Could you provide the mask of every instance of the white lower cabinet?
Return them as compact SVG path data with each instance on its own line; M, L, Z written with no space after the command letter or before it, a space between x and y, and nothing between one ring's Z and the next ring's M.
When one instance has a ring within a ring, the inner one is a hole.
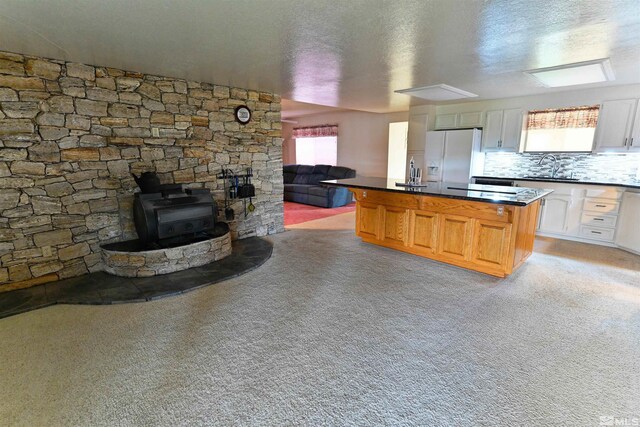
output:
M552 189L555 191L542 200L537 230L539 234L558 236L578 236L580 232L582 209L583 199L584 201L585 190L571 185L554 183L522 181L524 182L518 182L518 186L527 187Z
M640 212L640 192L636 192L627 190L624 194L621 206L616 235L615 242L618 246L640 254L640 228L639 224Z
M550 189L555 191L541 200L537 231L539 235L609 246L616 246L640 254L640 190L624 189L620 187L548 182L516 181L515 186Z
M570 225L570 221L572 204L572 196L550 195L545 198L542 202L537 231L548 233L567 234Z
M623 190L615 187L587 187L586 197L583 206L583 212L581 220L580 237L608 243L613 243L615 237L617 220Z
M556 183L522 181L517 184L524 187L543 188L553 189L555 191L542 200L537 231L539 235L582 241L613 246L616 235L616 230L618 223L618 214L621 208L621 201L624 190L617 187ZM640 211L635 213L636 217Z
M587 239L600 240L609 242L613 241L615 233L615 228L605 228L582 225L580 229L580 236Z

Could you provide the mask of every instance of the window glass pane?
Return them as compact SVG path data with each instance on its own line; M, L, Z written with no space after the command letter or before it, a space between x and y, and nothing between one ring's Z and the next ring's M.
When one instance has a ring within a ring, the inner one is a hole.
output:
M595 132L595 128L565 128L563 129L542 129L528 130L526 138L526 146L525 151L541 152L554 151L562 152L573 151L591 151Z
M599 113L599 105L532 111L528 113L525 137L525 152L573 152L578 151L587 152L592 150L595 130Z
M296 138L296 163L310 165L323 164L337 166L337 137L309 137L307 138Z

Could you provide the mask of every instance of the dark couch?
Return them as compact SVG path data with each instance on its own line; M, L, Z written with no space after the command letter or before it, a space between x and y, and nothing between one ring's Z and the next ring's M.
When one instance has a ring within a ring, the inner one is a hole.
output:
M324 180L351 178L356 177L356 171L345 167L325 165L294 165L284 165L283 169L284 181L284 200L294 202L329 208L343 206L352 201L352 194L347 188L341 188L324 186L318 183Z

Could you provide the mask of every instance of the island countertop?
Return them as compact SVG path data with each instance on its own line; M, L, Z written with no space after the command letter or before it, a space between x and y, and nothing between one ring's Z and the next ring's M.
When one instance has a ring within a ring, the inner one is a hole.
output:
M401 180L384 178L366 177L358 177L345 179L320 181L323 185L374 190L416 195L434 196L464 200L520 206L526 206L543 197L553 192L553 190L521 187L514 187L483 185L463 183L450 183L446 182L440 183L433 182L424 187L404 187L395 185Z

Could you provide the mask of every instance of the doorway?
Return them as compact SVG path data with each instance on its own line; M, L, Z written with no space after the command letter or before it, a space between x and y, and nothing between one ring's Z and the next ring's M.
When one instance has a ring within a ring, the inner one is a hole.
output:
M399 179L404 180L405 176L407 149L408 121L403 122L397 122L389 123L388 159L387 174L387 179Z

